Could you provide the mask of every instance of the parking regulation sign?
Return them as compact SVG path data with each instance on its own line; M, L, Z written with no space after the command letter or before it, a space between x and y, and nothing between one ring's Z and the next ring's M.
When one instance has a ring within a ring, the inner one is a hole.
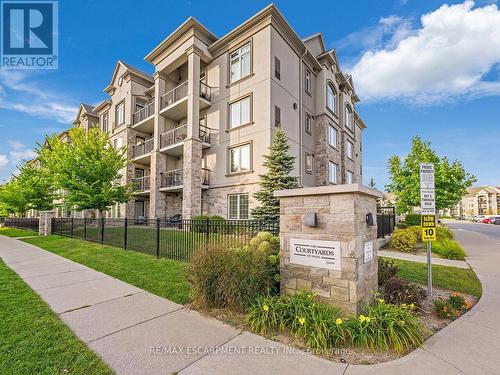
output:
M420 187L421 209L421 215L435 215L435 190L434 169L434 165L431 163L420 163Z

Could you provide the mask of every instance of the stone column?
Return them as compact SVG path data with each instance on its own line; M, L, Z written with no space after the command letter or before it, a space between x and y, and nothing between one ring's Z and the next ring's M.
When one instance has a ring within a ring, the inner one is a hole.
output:
M370 300L377 289L377 249L376 198L382 198L382 193L359 184L338 185L277 191L274 195L280 198L280 267L282 292L292 294L301 291L315 292L320 300L353 312L358 312L362 304ZM367 214L372 214L374 225L367 225ZM317 219L314 227L314 213Z
M199 138L199 101L200 79L200 56L201 52L194 46L189 48L186 52L188 56L188 97L187 120L187 137L184 143L183 158L183 218L188 219L197 215L201 215L201 193L202 144Z
M55 211L51 210L49 211L40 211L39 214L40 214L39 221L39 235L45 236L53 234L52 233L52 220L55 216Z

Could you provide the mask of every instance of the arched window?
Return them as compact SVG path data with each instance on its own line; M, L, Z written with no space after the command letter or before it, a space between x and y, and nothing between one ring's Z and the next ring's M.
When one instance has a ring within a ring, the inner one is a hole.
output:
M327 106L331 111L335 113L336 111L336 94L335 89L332 83L328 83L327 86L327 93L326 102Z
M351 130L353 129L352 122L352 110L350 106L346 104L345 109L345 127L346 127Z

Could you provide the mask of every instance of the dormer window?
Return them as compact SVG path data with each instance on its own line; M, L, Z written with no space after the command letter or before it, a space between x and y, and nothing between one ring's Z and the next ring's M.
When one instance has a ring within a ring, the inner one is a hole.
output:
M345 127L351 130L351 131L353 130L352 117L352 110L350 106L346 104L345 109L345 120L344 118Z

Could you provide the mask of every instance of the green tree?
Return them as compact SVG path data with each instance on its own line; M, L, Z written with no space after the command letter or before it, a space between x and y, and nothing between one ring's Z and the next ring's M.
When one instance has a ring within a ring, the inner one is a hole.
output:
M476 177L466 172L461 162L457 160L450 162L447 157L440 157L430 148L430 142L423 141L416 135L412 140L412 146L410 151L402 163L400 156L392 156L389 160L389 165L390 183L386 186L386 190L393 193L396 198L396 205L398 213L408 212L413 207L420 206L420 163L433 163L435 168L436 210L452 207L458 203L466 193L466 189L470 187L476 181Z
M12 180L4 184L0 188L0 202L4 209L9 213L13 213L17 215L24 216L26 212L29 208L29 203L26 198L22 191L21 185L18 179L14 177Z
M53 209L54 205L54 199L56 198L54 182L51 174L49 170L39 164L27 163L19 168L19 172L17 177L14 178L19 182L20 193L28 204L28 209L34 209L40 211Z
M38 152L40 161L52 174L56 187L63 190L62 199L65 208L78 210L95 209L102 213L116 203L124 203L129 200L131 192L129 186L120 185L118 181L121 177L120 171L127 165L126 152L125 146L116 150L111 144L107 133L101 132L97 126L86 132L81 127L70 129L68 136L69 140L63 140L56 136L49 137L45 145Z
M269 154L264 156L265 160L262 165L267 168L267 173L260 175L260 190L253 195L262 205L252 210L252 217L256 219L265 220L279 220L279 199L273 196L274 191L286 189L290 189L298 187L298 181L297 177L289 176L294 167L295 157L288 155L289 146L285 134L282 130L278 129L274 134Z

